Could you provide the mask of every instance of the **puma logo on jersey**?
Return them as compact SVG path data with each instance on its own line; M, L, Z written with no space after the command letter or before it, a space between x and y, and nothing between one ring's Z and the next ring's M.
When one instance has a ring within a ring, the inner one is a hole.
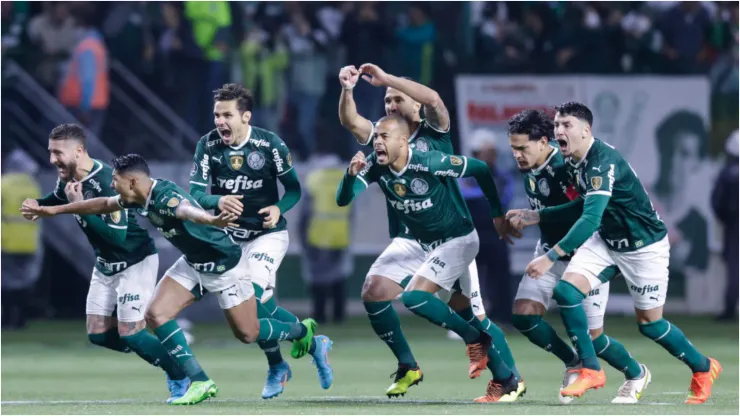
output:
M233 179L229 179L217 178L218 187L231 191L231 193L236 193L241 190L259 189L263 187L263 179L253 180L249 180L247 176L240 175Z
M592 166L592 169L598 171L600 173L601 173L601 169L600 166L596 167L595 165L593 168Z
M389 200L391 206L405 214L412 212L419 212L431 208L433 204L430 198L420 202L409 200L405 200L402 202L394 200Z
M447 157L446 155L443 155L441 159L441 162L444 162Z
M222 160L223 156L213 156L210 158L214 161L219 163L220 165L222 162Z

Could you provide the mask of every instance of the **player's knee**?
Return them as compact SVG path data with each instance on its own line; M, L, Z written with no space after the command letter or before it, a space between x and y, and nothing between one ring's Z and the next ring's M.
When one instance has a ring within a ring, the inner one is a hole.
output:
M593 341L600 337L603 333L604 332L603 327L598 328L594 329L589 329L589 334L592 341Z
M131 336L143 330L147 326L144 320L140 321L130 322L118 322L118 332L120 337L124 337Z
M171 319L165 314L160 311L156 308L149 308L145 314L145 322L148 327L153 328L157 328L163 325Z
M581 303L586 296L572 284L565 281L561 280L556 285L553 291L553 299L555 299L558 305L566 305L568 306L577 305Z
M363 302L379 302L383 301L392 300L388 295L384 289L381 279L376 278L373 276L369 276L365 281L362 286L361 295Z
M233 333L236 338L241 342L245 344L250 344L255 342L258 340L260 327L259 320L255 320L255 323L253 324L242 326L238 328L234 328Z
M518 315L536 315L540 316L544 315L545 310L545 306L538 302L528 299L518 299L514 301L513 310L513 314Z
M532 314L520 314L514 313L512 316L512 324L519 332L524 333L528 332L535 328L538 325L542 318L540 315Z

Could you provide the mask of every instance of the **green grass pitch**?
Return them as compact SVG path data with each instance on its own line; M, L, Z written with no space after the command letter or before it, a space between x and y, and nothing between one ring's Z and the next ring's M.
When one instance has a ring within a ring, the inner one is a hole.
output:
M330 358L335 371L334 386L326 392L319 387L315 370L308 357L297 361L290 358L288 343L284 344L283 353L293 369L293 377L282 395L269 401L259 397L266 371L266 361L257 346L245 346L232 338L226 323L196 325L194 352L203 367L220 388L218 397L195 406L176 407L163 404L167 395L164 374L133 355L124 355L88 345L83 322L34 322L26 332L2 332L2 413L9 414L420 414L738 414L738 324L719 325L708 319L690 318L672 318L700 350L720 360L724 370L714 388L714 395L705 405L683 406L691 376L690 371L656 344L641 336L631 318L606 317L607 333L621 340L636 358L651 368L653 380L640 404L635 406L615 406L610 403L623 379L621 374L606 366L607 388L588 392L585 397L565 406L558 404L557 394L563 368L556 358L531 344L519 333L509 332L507 337L528 387L527 395L514 404L475 405L471 400L484 393L488 374L474 381L467 378L468 364L462 342L447 339L446 332L414 316L401 316L405 331L426 378L401 399L388 399L383 393L392 381L389 376L395 369L394 359L384 344L376 339L365 317L354 318L341 327L327 325L319 328L319 332L329 335L335 342ZM549 314L547 319L557 323L557 315ZM560 334L565 334L560 326L556 326Z

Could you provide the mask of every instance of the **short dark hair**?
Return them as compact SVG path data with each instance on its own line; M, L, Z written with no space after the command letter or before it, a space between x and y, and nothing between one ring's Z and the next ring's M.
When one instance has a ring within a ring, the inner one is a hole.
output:
M247 111L252 111L254 103L254 99L251 91L239 84L233 83L223 84L222 87L213 91L214 95L214 101L228 101L237 100L237 107L240 113L243 113Z
M540 140L543 136L549 139L553 138L554 128L554 123L547 114L540 110L530 109L526 109L517 114L510 119L508 123L508 135L519 134L527 135L530 140L535 141Z
M584 104L580 102L574 101L569 101L555 107L556 112L562 115L567 116L573 116L580 120L585 121L591 126L593 125L593 114L591 110Z
M52 131L49 136L49 140L73 140L77 141L86 149L86 136L83 128L76 124L68 123L57 125Z
M404 129L408 137L411 131L408 121L404 117L397 113L393 114L387 115L380 118L376 124L380 124L381 122L394 121L401 127Z
M112 160L112 166L117 173L122 174L136 172L145 173L146 175L150 175L150 171L146 160L139 154L133 153L117 157Z

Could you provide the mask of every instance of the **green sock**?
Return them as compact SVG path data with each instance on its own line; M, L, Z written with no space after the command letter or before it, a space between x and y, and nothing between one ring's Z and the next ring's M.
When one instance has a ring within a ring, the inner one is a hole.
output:
M258 342L280 341L300 339L306 335L307 331L306 327L300 323L287 323L279 321L275 319L266 318L264 319L259 319L260 323Z
M695 348L679 328L675 326L665 319L660 320L645 324L640 324L639 329L642 334L654 341L660 345L675 357L687 364L694 373L699 372L707 372L710 368L710 363L709 359Z
M90 342L96 345L120 352L127 353L131 352L131 348L127 344L119 335L117 328L113 328L101 334L88 334L88 338Z
M558 357L566 366L573 366L579 361L579 357L570 345L560 338L552 326L538 315L522 315L514 314L512 318L513 324L518 331L528 338L530 342L551 353Z
M498 349L492 344L488 351L488 356L489 360L487 366L492 373L494 381L505 381L516 375L510 367L505 363L500 354Z
M122 338L131 348L135 353L146 361L155 366L161 367L168 375L173 380L180 380L185 379L186 375L176 362L174 358L170 355L157 338L145 330L142 330L134 334Z
M593 340L593 343L597 356L605 361L620 372L624 373L627 379L638 379L642 374L642 370L638 362L633 358L622 344L615 339L608 336L602 333L600 336Z
M275 340L269 341L258 341L257 343L266 356L269 365L273 366L284 362L280 349L279 341ZM261 304L258 300L257 310L259 319L266 319L273 318L271 311L278 309L272 297L266 304Z
M568 335L578 354L584 367L598 371L601 370L589 333L586 314L581 303L585 297L575 286L565 280L560 280L557 284L553 292L553 297L556 301L559 307L561 317L566 328Z
M493 345L500 355L506 365L517 378L519 380L521 377L516 367L515 361L503 332L500 328L486 317L481 321L474 313L471 307L468 307L457 312L464 320L480 331L484 331L492 337L493 341Z
M480 336L480 332L464 320L447 305L433 294L427 292L416 290L411 291L405 291L402 295L402 300L405 306L415 314L425 318L431 322L444 328L448 328L461 336L466 344L476 343Z
M363 302L366 311L373 329L377 335L391 350L400 365L407 365L412 368L416 368L418 366L410 347L402 331L399 318L390 301L383 301L381 302Z
M161 326L154 329L156 336L160 339L161 343L185 373L189 377L191 381L207 381L209 378L198 363L186 341L185 336L175 320L170 320Z

